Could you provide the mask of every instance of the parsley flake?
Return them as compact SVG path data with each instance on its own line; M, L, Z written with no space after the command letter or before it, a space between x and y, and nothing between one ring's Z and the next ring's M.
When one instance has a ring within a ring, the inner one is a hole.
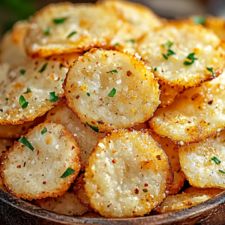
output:
M113 70L106 72L109 73L113 74L118 73L118 70L114 69Z
M48 63L45 63L40 69L38 72L40 73L44 72L47 67Z
M43 32L43 33L45 36L49 36L50 34L50 28L48 26Z
M60 178L65 178L71 175L75 172L75 170L69 167L68 167L64 173L62 174Z
M52 102L54 102L58 101L58 96L54 93L56 92L50 92L49 95L49 100Z
M22 144L27 147L31 150L32 150L33 152L34 148L30 142L28 141L26 137L21 137L18 141Z
M85 93L88 95L86 96L90 96L90 93L89 92Z
M111 88L113 89L108 93L108 97L114 97L116 93L116 89L115 88Z
M206 21L206 18L202 16L196 16L192 18L194 19L193 20L195 24L198 24L205 25Z
M135 43L135 39L130 39L125 42L128 42L134 44Z
M170 41L167 41L166 43L162 45L163 47L167 49L167 53L163 53L162 55L164 58L164 59L168 60L169 57L176 54L175 53L171 48L172 47L174 43Z
M41 131L42 136L43 135L47 132L47 128L45 126Z
M28 103L23 95L22 94L19 98L19 103L20 105L23 109L27 107L29 103L29 101Z
M206 68L212 75L212 77L215 77L215 73L212 67L208 67Z
M26 71L25 69L20 69L20 71L19 71L21 75L25 75Z
M67 19L67 17L61 17L59 18L55 18L53 19L53 23L57 25L60 24L64 23Z
M163 47L168 48L166 49L170 49L173 45L174 43L171 41L167 41L164 45L163 43Z
M95 126L91 125L88 123L85 124L88 125L93 131L98 132L99 132L99 128Z
M225 171L223 170L219 170L220 173L225 174Z
M186 58L186 59L183 64L187 66L192 65L195 61L195 60L199 59L195 57L195 53L190 53Z
M221 162L216 156L213 156L211 159L215 164L219 165Z
M30 87L29 89L28 87L27 90L23 93L26 94L31 92L31 91Z
M70 38L76 34L78 33L75 31L73 31L67 35L67 38Z

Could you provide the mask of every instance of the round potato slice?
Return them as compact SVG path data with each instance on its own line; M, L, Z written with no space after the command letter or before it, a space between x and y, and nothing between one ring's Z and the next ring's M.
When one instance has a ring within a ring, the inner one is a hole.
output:
M163 203L155 209L158 213L165 213L174 212L182 210L193 207L206 201L210 199L215 196L221 192L223 192L219 189L191 189L188 191L180 194L167 196Z
M79 172L80 168L79 153L79 149L76 142L71 134L60 124L48 123L42 123L22 137L16 142L9 152L7 152L2 162L1 173L3 180L3 182L9 192L13 193L16 196L21 198L30 200L35 199L39 199L49 197L55 197L63 195L67 191L71 184L75 179Z
M213 80L204 83L199 87L189 89L184 92L169 106L165 108L159 110L155 113L155 117L150 121L150 126L155 132L161 136L165 136L171 139L176 142L180 142L181 145L184 142L195 142L203 139L214 134L219 130L225 128L225 117L224 113L225 107L225 71L223 74Z
M225 149L224 145L225 137L225 131L223 131L214 137L212 137L198 143L195 143L181 147L179 150L179 155L181 167L186 177L190 184L196 187L205 188L212 188L210 187L219 188L225 188Z
M211 31L201 26L187 23L177 23L169 23L159 28L155 29L154 35L150 34L145 37L139 45L138 52L147 63L156 70L155 73L160 80L170 85L174 85L182 87L190 87L195 86L203 81L211 79L215 76L217 76L221 73L224 66L224 51L221 45L220 39ZM209 68L213 68L213 74Z
M68 75L65 87L65 92L68 104L74 112L76 112L83 123L87 123L91 126L100 131L108 131L117 128L127 128L146 121L151 117L159 104L159 86L152 73L148 71L142 62L129 55L115 51L105 50L98 50L94 49L78 59L68 74Z
M15 67L20 65L26 62L27 58L25 51L23 42L24 40L25 35L29 25L27 21L20 21L15 24L10 32L6 33L3 38L0 45L0 62L3 63L8 63L11 67Z
M148 133L144 133L140 131L133 131L119 130L121 131L114 132L100 141L90 157L88 166L85 173L85 189L90 201L91 207L105 217L121 217L142 216L148 213L161 202L165 197L166 188L170 173L168 160L165 153L151 137Z
M52 4L44 8L33 17L31 21L31 25L25 40L25 45L29 54L33 55L46 56L64 53L75 52L82 52L93 47L105 46L112 38L119 28L120 24L120 19L109 10L98 6L89 4L75 5L68 3L60 3L58 4Z
M51 211L55 212L59 214L74 216L80 216L88 212L88 208L81 204L77 197L74 193L66 192L64 195L56 198L49 198L38 200L37 199L36 204L45 209Z
M69 64L71 57L64 56L59 59L55 58L49 59L29 59L26 64L10 71L5 73L3 81L0 85L0 125L15 125L22 124L26 122L32 121L36 118L44 114L53 107L64 94L63 85L66 75L68 71ZM76 57L74 55L74 60Z
M73 111L68 108L65 104L59 104L59 105L55 107L55 108L48 112L47 116L46 121L51 122L59 123L63 125L72 133L76 140L80 148L81 156L81 164L83 168L84 168L88 161L91 152L96 145L98 141L98 139L103 137L106 134L98 133L94 128L94 130L89 126L87 124L83 124Z
M152 137L160 144L162 148L166 153L168 157L170 163L173 176L173 182L169 184L167 190L169 195L176 194L180 191L183 186L185 181L185 177L183 171L182 173L181 168L179 160L178 150L178 146L171 141L170 139L161 137L157 135L153 134L152 133Z

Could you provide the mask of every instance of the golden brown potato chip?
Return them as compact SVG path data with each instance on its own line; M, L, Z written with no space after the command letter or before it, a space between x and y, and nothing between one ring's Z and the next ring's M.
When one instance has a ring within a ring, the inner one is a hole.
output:
M139 131L134 131L120 130L100 140L97 146L89 158L89 163L85 173L85 190L90 201L91 207L105 217L120 217L141 216L148 213L161 202L165 197L167 183L170 176L169 164L166 154L152 138L149 134Z
M189 87L195 86L203 81L211 79L215 76L217 76L221 73L224 66L224 61L225 57L224 51L221 45L221 41L213 32L198 25L181 22L178 23L172 22L155 29L154 35L150 34L145 37L140 44L138 52L142 57L144 61L155 70L155 73L160 80L172 86ZM206 68L212 68L214 72L213 75L210 69Z
M187 90L180 95L171 105L165 108L158 110L153 118L150 122L150 126L155 132L161 136L167 137L176 142L180 142L181 145L184 142L195 142L203 139L215 133L219 130L225 128L225 118L224 114L225 106L225 71L223 74L213 80L203 83L201 86Z
M9 192L13 193L17 197L30 200L35 199L40 199L48 197L55 197L63 195L68 189L78 174L80 169L79 149L75 140L71 134L60 124L48 123L42 123L29 132L18 140L10 150L6 153L2 162L1 173L4 184Z
M94 130L89 126L87 124L83 124L73 111L68 108L65 104L59 104L59 105L55 107L55 108L48 112L47 116L46 121L51 122L59 123L63 125L67 128L67 130L71 132L76 140L80 148L81 156L81 162L83 168L87 163L90 155L90 154L93 149L97 144L99 138L100 138L106 135L105 134L99 133Z
M69 71L65 87L65 92L68 104L73 111L76 112L83 123L87 123L97 131L109 131L116 128L123 128L132 127L140 123L147 121L153 114L159 104L159 86L152 73L146 68L142 62L131 56L117 51L107 50L93 50L78 59Z
M69 3L60 3L58 4L52 4L37 12L31 20L31 25L25 38L25 45L28 53L32 55L47 56L57 54L73 52L82 52L91 48L92 47L96 47L103 46L109 43L115 33L116 33L120 26L120 19L109 10L106 9L99 6L88 4L82 4L76 5Z
M225 139L225 131L221 132L214 137L209 138L197 143L193 143L182 147L179 150L179 156L182 169L186 177L190 184L196 187L205 188L225 188L225 149L224 145Z
M167 196L163 203L155 209L158 213L165 213L174 212L182 210L193 207L206 201L210 199L220 193L222 191L219 189L190 189L189 191L174 195Z
M40 207L50 211L52 211L60 214L74 216L80 216L88 212L88 208L81 204L77 197L74 193L66 192L65 194L59 197L55 198L49 198L38 200L37 199L36 204L40 206Z

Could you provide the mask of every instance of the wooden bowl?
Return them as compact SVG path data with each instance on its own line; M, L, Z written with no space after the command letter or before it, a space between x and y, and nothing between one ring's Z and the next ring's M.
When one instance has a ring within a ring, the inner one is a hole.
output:
M96 224L103 225L145 225L149 224L154 225L176 225L180 224L187 225L197 224L218 225L225 225L225 192L222 193L206 202L195 207L174 213L170 213L159 215L154 215L142 217L132 218L124 218L122 219L118 218L113 219L98 217L74 217L61 215L42 209L39 207L27 202L17 198L6 192L0 191L0 221L5 225L74 225L79 225L83 224L92 225Z

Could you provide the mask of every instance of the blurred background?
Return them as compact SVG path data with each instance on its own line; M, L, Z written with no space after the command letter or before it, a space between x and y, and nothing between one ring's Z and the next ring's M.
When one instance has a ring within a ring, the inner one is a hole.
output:
M192 15L207 15L209 14L218 16L225 17L225 0L139 0L135 0L152 8L155 12L161 16L172 19L177 18L181 18L186 17ZM54 2L61 2L57 0L0 0L0 35L2 35L6 30L10 29L14 22L18 20L26 19L31 15L38 9L49 3ZM81 0L79 1L70 1L73 2L96 2L93 0L89 1Z

